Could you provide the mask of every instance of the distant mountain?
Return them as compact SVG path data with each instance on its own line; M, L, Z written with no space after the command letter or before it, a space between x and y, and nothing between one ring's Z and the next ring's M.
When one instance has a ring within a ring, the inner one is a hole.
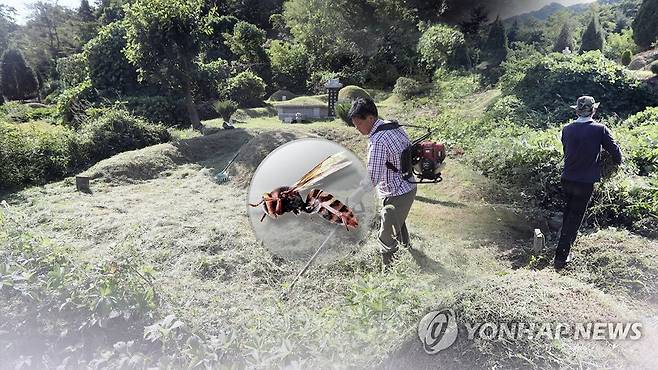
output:
M504 21L509 22L516 20L522 23L529 20L533 18L542 21L544 21L554 14L562 10L568 10L575 13L579 13L585 11L591 7L592 3L584 4L577 4L567 7L558 3L554 2L538 10L522 14L508 18ZM603 0L599 3L612 3L620 0Z

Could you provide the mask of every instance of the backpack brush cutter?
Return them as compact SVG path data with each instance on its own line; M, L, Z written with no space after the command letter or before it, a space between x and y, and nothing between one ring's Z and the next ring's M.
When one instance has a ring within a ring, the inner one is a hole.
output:
M401 127L411 127L415 128L426 129L427 133L415 140L402 152L400 162L400 169L396 168L393 164L387 161L386 164L387 168L395 172L401 173L402 177L408 182L417 184L432 183L437 183L442 181L441 172L444 166L444 161L446 157L445 145L436 142L428 141L434 131L425 127L410 125L402 125L395 121L387 121L383 125L379 126L375 132L391 130L397 129ZM414 177L418 179L414 181Z

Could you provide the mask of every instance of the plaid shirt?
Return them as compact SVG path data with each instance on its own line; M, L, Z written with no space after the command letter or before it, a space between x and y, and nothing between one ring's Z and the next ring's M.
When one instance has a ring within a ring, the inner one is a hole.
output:
M386 122L379 118L375 123L369 135L368 156L368 173L372 183L377 189L378 195L381 199L388 197L403 195L415 189L416 185L410 183L403 179L401 173L390 170L386 166L387 161L393 164L395 168L400 169L400 160L403 150L410 145L410 141L404 130L400 128L393 130L387 130L374 133L377 128Z

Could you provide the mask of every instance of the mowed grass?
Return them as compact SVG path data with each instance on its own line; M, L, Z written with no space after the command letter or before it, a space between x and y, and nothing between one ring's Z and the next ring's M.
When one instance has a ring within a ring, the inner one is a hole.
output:
M611 318L625 320L654 315L657 308L646 302L639 313L618 301L615 290L599 284L606 276L587 264L559 275L548 268L538 272L535 265L518 266L516 256L530 253L532 229L542 223L541 213L515 204L515 196L454 158L448 160L443 183L421 186L408 221L414 249L401 251L391 273L382 275L374 224L368 239L355 250L328 264L312 266L286 302L280 298L304 262L283 260L264 248L251 231L247 215L246 190L253 169L267 153L281 143L303 137L323 137L341 143L365 159L366 138L337 121L287 126L273 117L255 117L237 125L237 130L215 130L212 134L187 138L110 158L93 167L92 195L75 192L72 179L26 190L8 197L12 214L19 215L30 230L54 243L72 248L72 257L79 263L109 262L125 253L138 264L153 267L153 285L162 300L157 310L162 317L172 313L224 355L224 362L258 368L286 367L317 368L378 367L393 364L411 368L435 368L437 361L449 367L504 367L512 357L517 367L574 366L579 363L610 367L644 363L646 352L591 343L533 341L514 344L460 341L456 350L439 357L424 355L415 333L418 321L429 310L444 304L454 306L465 320L549 319L557 311L566 318ZM214 178L238 148L243 148L227 184L218 184ZM599 253L600 248L588 248L591 241L605 246L605 230L601 237L581 239L575 252ZM633 279L653 278L654 266L648 263L650 274L633 273ZM564 306L559 301L564 294L574 299ZM648 240L632 237L637 248ZM205 126L217 128L217 121L207 121ZM656 288L645 279L643 285ZM620 263L635 263L630 258Z

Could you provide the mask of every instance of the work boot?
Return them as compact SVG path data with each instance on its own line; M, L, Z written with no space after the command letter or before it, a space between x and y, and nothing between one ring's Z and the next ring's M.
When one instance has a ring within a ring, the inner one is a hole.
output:
M393 250L395 251L386 252L382 253L383 271L387 273L390 269L394 260L395 260L395 252L397 251Z

